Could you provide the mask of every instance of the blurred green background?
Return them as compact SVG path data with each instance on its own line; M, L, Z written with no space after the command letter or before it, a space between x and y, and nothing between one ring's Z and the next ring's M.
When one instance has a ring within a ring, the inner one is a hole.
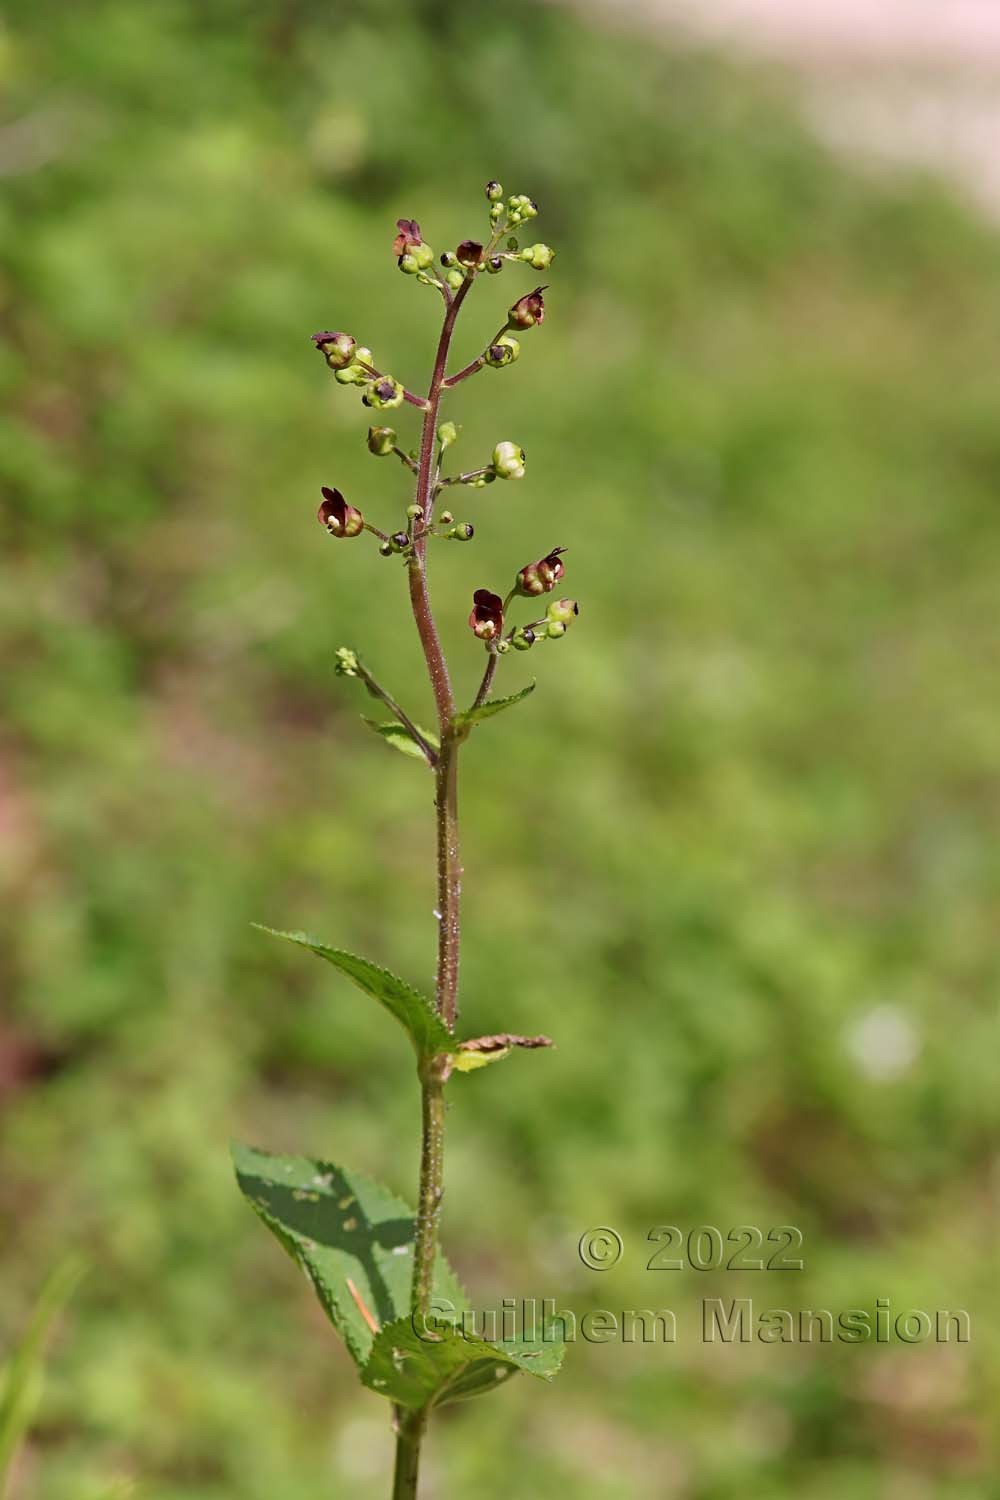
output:
M539 199L537 234L558 248L545 328L527 335L517 369L472 380L451 403L470 467L501 437L525 443L528 479L468 496L476 542L434 553L432 586L459 682L472 691L482 659L464 624L471 594L562 542L582 617L565 643L503 663L504 687L540 678L534 698L476 734L464 758L465 1020L476 1029L546 1030L560 1044L453 1085L445 1240L478 1305L526 1293L575 1307L672 1306L681 1332L674 1347L576 1346L552 1389L524 1380L438 1421L427 1451L427 1495L501 1497L995 1497L990 1421L1000 1383L990 1187L996 1144L1000 515L1000 242L936 185L866 180L812 143L769 78L517 0L493 7L174 0L10 0L0 43L3 556L0 769L0 1350L22 1331L45 1274L73 1248L91 1265L49 1350L44 1400L10 1486L11 1500L284 1500L385 1495L391 1455L384 1404L362 1391L304 1282L250 1214L230 1178L229 1139L330 1157L366 1169L413 1198L417 1094L406 1040L329 969L250 930L252 920L307 929L427 983L434 940L429 780L363 731L355 685L333 680L333 649L347 641L427 719L399 564L325 538L313 519L320 483L336 483L385 526L407 499L402 470L365 452L366 414L309 347L314 328L349 328L412 387L426 382L440 303L392 265L394 219L415 214L438 250L485 227L484 180ZM774 1306L969 1308L971 1345L707 1348L697 1337L699 1299L719 1295ZM804 1273L647 1273L651 1225L798 1224L806 1238ZM471 357L533 273L509 269L471 299L455 357ZM616 1225L626 1243L622 1264L602 1277L579 1264L576 1240L592 1224Z

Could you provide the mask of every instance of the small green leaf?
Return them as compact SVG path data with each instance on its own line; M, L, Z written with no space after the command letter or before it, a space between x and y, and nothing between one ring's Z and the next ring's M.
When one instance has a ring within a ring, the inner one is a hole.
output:
M261 924L252 924L260 930L304 947L330 963L376 1000L396 1018L409 1034L419 1057L425 1057L448 1051L454 1046L454 1038L440 1019L431 1001L424 995L390 972L358 956L322 944L305 933L280 931Z
M305 1270L334 1328L340 1333L357 1364L364 1365L371 1352L375 1335L368 1319L383 1327L408 1316L413 1266L414 1214L404 1202L367 1176L320 1160L270 1155L250 1148L234 1146L232 1152L238 1183L251 1206L295 1261ZM467 1304L464 1291L440 1252L435 1261L434 1295L463 1311Z
M470 1072L506 1058L513 1048L534 1049L552 1047L552 1039L544 1035L530 1036L507 1033L500 1033L465 1040L461 1042L451 1058L452 1066L458 1072Z
M389 745L407 755L427 762L424 750L405 725L398 721L381 722L362 716L364 722ZM420 726L416 726L425 740L435 751L439 749L439 742L436 736Z
M439 1405L489 1391L518 1370L550 1381L559 1370L566 1348L554 1325L546 1330L547 1338L494 1342L464 1334L460 1326L450 1326L440 1319L429 1319L426 1331L418 1333L414 1318L407 1316L383 1327L374 1341L362 1374L362 1383L395 1402L414 1409L428 1403Z
M457 713L454 719L454 725L461 730L468 730L476 724L522 701L534 691L536 683L533 681L519 691L509 697L488 700L478 707Z

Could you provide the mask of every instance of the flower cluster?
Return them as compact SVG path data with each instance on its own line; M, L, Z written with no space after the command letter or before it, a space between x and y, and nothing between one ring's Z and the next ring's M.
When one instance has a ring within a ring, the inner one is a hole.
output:
M459 439L459 428L449 419L436 425L436 451L429 454L427 428L420 448L404 449L393 427L377 425L368 428L367 445L374 457L396 456L417 480L417 494L406 508L403 524L386 532L366 521L357 507L348 503L339 489L324 487L318 518L332 537L353 538L367 530L377 538L382 556L401 556L408 565L420 566L430 540L471 541L476 528L437 503L449 485L478 490L496 482L522 479L527 469L523 446L509 439L497 443L485 464L450 476L442 473L445 455ZM495 274L510 264L549 269L555 252L542 242L519 247L518 230L538 215L538 205L524 193L506 196L500 183L492 181L486 185L490 233L482 238L469 237L439 256L440 274L435 266L435 256L415 218L399 218L392 246L400 271L437 288L448 307L462 288L481 274ZM372 351L342 330L315 333L311 339L340 384L360 386L362 404L377 411L400 408L405 401L435 417L442 395L482 368L503 369L519 360L522 334L545 323L545 284L517 295L503 323L477 359L456 374L443 377L427 399L412 395L398 379L376 367ZM519 570L506 598L485 588L476 589L468 625L494 658L514 649L525 650L543 640L560 639L579 611L575 599L551 599L542 618L511 626L506 618L513 601L551 595L565 575L564 548L557 547Z

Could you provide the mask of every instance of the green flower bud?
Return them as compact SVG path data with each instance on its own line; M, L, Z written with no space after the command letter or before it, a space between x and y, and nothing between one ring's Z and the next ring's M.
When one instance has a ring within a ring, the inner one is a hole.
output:
M499 225L504 217L504 209L501 203L496 203L491 206L489 213L489 219L491 224L495 227Z
M398 531L389 538L389 542L390 550L395 553L401 553L407 550L411 543L409 535L406 531Z
M379 549L380 554L384 557L388 557L392 555L393 549L389 541L385 541L380 544Z
M576 600L563 598L551 601L547 607L546 613L550 622L561 625L564 629L579 613L579 606Z
M452 291L457 291L463 284L466 278L464 272L456 267L448 272L445 279Z
M506 640L500 640L496 645L496 651L498 655L507 654L510 648L510 643Z
M341 647L335 652L335 674L355 677L359 675L357 655L351 648Z
M511 642L515 650L524 651L529 650L535 643L537 638L534 630L530 627L517 627L513 633Z
M418 520L423 518L424 511L421 505L415 503L408 506L406 511L407 517L411 520Z
M508 205L512 216L516 214L521 219L527 220L537 216L538 208L534 201L524 194L514 194L508 200Z
M452 539L464 541L471 540L474 534L474 526L470 523L458 523L451 527L446 534L447 539Z
M531 264L535 269L544 270L549 268L555 255L555 251L550 247L544 244L539 243L520 250L520 259Z
M489 258L486 268L489 274L496 274L503 270L503 261L502 257L496 255Z
M425 271L433 264L434 258L434 253L431 247L426 244L422 243L412 249L412 254L417 263L418 269Z
M362 399L365 405L379 409L388 409L401 405L404 398L402 385L391 376L383 375L377 379L368 381Z
M334 377L337 382L346 385L365 384L370 377L356 364L352 364L343 368L334 369Z
M492 454L492 467L498 478L517 479L523 478L525 471L525 456L523 448L509 440L497 444Z
M454 520L454 516L449 510L445 510L440 515L439 520L442 525L450 525Z
M493 368L502 368L516 361L520 353L520 345L517 339L508 333L503 333L487 350L484 357L486 365Z
M458 258L454 251L447 250L440 255L440 262L443 267L448 268L455 267L458 263Z
M557 639L563 637L566 632L566 624L559 622L550 621L546 628L546 637L550 639Z
M365 346L359 346L355 351L354 358L354 362L358 364L373 364L373 353L371 349Z
M322 331L311 336L312 342L323 353L329 367L334 370L346 367L355 358L356 342L352 336L342 332Z
M397 434L392 428L373 426L369 428L367 442L369 450L374 456L386 456L392 453L397 440Z
M437 429L437 439L443 452L457 440L459 430L455 423L451 421L447 421L440 424Z
M485 193L488 200L493 204L498 203L503 197L503 189L500 183L494 180L492 180L486 184Z

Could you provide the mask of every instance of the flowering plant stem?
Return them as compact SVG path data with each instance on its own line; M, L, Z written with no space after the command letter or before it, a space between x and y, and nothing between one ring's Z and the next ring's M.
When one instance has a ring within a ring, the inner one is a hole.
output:
M414 543L408 566L410 600L434 696L439 722L440 746L435 772L438 951L435 991L435 1008L449 1029L454 1029L457 1013L461 926L461 873L457 792L460 741L454 735L455 702L448 667L433 613L428 586L425 535ZM416 1318L429 1313L443 1186L444 1116L443 1080L433 1062L421 1069L422 1136L411 1306ZM434 443L449 352L456 319L472 282L469 278L447 303L432 375L422 429L415 497L428 528L433 522L434 488ZM427 1409L408 1414L396 1409L397 1440L393 1500L416 1496L421 1445L427 1421Z
M487 184L491 233L486 244L468 240L439 257L446 273L439 277L417 221L400 219L393 247L400 270L441 293L444 312L427 396L416 396L374 363L372 352L345 332L324 331L311 336L339 384L362 386L362 403L381 412L408 403L423 413L419 451L405 452L391 427L371 426L367 446L375 457L395 455L416 478L404 527L387 531L371 523L336 487L323 486L318 518L331 536L346 540L373 535L383 556L404 557L409 596L437 713L437 736L420 727L348 646L337 651L337 673L358 679L394 715L389 723L366 721L388 743L425 763L435 780L437 965L433 1000L368 960L296 932L276 932L323 958L387 1010L405 1028L416 1051L421 1098L420 1174L416 1215L379 1184L328 1162L275 1157L244 1147L234 1151L240 1187L266 1224L307 1271L335 1328L343 1336L365 1386L392 1401L396 1448L393 1500L416 1497L422 1444L431 1410L446 1402L484 1394L518 1371L549 1381L559 1368L563 1344L549 1333L494 1340L467 1333L465 1296L437 1246L443 1184L445 1086L452 1073L469 1073L520 1050L551 1046L550 1038L501 1032L461 1039L457 1034L462 869L459 844L458 775L460 748L475 726L529 696L534 682L505 698L489 698L500 656L562 638L578 610L573 599L552 599L542 620L508 629L505 616L514 601L552 593L565 571L561 546L519 570L506 596L476 588L468 626L486 653L485 669L472 705L459 710L429 593L427 563L429 540L470 541L475 527L434 506L446 485L453 494L524 477L524 449L508 439L495 445L490 462L447 479L441 476L442 456L459 435L454 422L438 422L444 392L485 368L505 369L519 358L518 332L542 324L544 313L543 286L519 297L484 354L449 379L447 368L456 321L475 280L517 259L547 269L554 251L536 244L516 255L518 230L538 212L533 200L514 194L504 205L499 183Z

